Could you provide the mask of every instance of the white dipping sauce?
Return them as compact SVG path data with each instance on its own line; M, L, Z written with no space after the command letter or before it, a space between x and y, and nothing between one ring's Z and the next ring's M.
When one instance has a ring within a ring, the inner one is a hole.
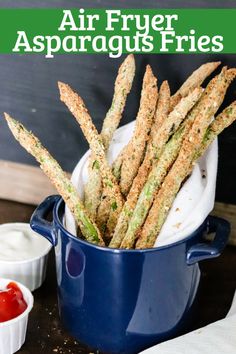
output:
M29 224L21 223L11 223L0 225L0 261L22 261L31 259L42 256L43 254L47 253L51 245L46 239L36 233L30 228Z

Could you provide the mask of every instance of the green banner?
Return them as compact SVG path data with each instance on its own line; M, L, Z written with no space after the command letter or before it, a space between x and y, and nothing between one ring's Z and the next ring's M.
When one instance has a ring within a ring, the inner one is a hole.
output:
M0 9L0 53L36 54L43 54L50 59L58 53L78 54L87 53L108 53L110 57L118 57L123 53L193 53L236 53L235 30L233 26L236 22L236 9L81 9Z

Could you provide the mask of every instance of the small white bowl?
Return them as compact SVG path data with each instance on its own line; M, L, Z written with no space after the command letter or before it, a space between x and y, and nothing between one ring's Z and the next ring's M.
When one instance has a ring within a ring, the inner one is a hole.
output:
M22 292L24 298L27 304L27 308L22 314L15 318L11 320L4 322L0 322L0 354L11 354L17 352L21 348L25 341L28 318L29 313L32 309L34 300L32 295L30 291L23 285L19 283L14 280L4 279L0 279L0 289L6 288L7 284L11 282L15 282L18 286Z
M32 254L29 253L28 257L25 256L21 258L21 250L19 245L13 245L14 248L18 257L18 258L7 260L0 254L0 277L9 278L18 281L23 284L32 291L40 287L45 279L46 275L46 271L48 255L50 250L51 250L52 246L48 241L40 236L31 229L29 224L25 223L9 223L0 225L0 233L8 232L13 230L16 231L27 232L28 237L30 237L30 241L34 243L34 253ZM23 248L22 253L26 251ZM4 256L4 250L2 250L3 254Z

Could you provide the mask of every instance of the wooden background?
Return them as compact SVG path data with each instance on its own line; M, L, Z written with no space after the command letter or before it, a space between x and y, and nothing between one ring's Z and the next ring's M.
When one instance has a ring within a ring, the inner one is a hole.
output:
M114 81L118 67L124 58L111 59L106 55L84 55L58 55L53 59L46 59L41 55L0 55L0 114L5 111L21 121L39 137L52 154L61 164L64 169L70 172L88 147L80 129L74 119L59 100L57 85L58 80L66 82L76 89L84 99L96 125L100 130L102 122L111 102ZM151 64L160 84L164 79L168 79L173 93L189 74L197 67L206 61L221 60L223 64L231 67L236 66L236 55L187 55L183 54L171 55L161 54L163 55L136 55L137 72L132 92L129 97L122 124L126 123L134 119L137 111L142 77L147 63ZM144 7L148 8L169 7L235 7L235 1L191 1L191 6L189 1L157 1L106 1L102 0L96 1L89 0L77 1L73 0L65 1L54 0L54 1L37 0L33 2L24 0L13 1L1 0L0 7L88 7ZM236 143L236 123L220 136L219 165L216 199L222 202L236 204L236 161L235 157ZM36 165L34 160L13 139L3 119L0 119L0 159ZM228 92L225 105L235 99L236 87L236 81ZM229 24L232 28L232 39L233 41L234 24Z

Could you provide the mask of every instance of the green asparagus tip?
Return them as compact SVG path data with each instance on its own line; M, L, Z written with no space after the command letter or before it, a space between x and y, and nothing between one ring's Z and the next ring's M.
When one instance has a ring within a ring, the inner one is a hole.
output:
M16 133L16 130L15 129L21 126L19 122L11 117L10 115L4 112L4 117L6 120L10 129L13 133Z

